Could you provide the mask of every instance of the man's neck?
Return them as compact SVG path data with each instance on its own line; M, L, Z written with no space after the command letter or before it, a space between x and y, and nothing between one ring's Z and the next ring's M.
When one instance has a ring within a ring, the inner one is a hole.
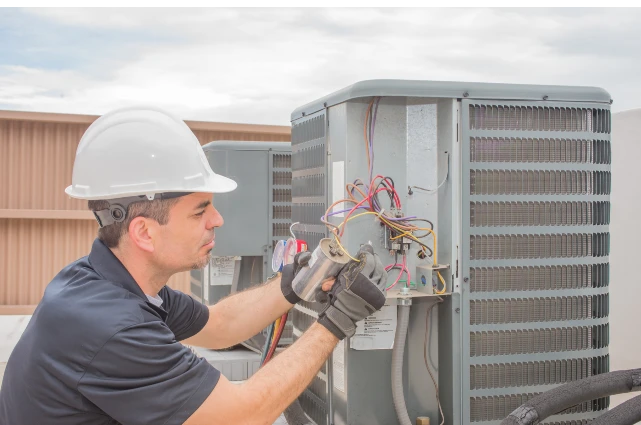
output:
M172 275L157 269L155 265L151 264L148 259L143 256L133 254L131 251L118 248L111 248L111 250L128 271L144 293L151 296L156 296Z

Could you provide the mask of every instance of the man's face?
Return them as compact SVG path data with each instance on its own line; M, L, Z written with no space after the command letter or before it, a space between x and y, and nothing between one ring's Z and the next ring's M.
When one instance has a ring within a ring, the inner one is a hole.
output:
M177 203L171 208L168 223L158 228L160 238L154 238L155 253L160 266L175 272L201 268L208 264L214 244L214 236L215 228L223 225L224 221L222 217L212 205L212 194L204 193L195 193L181 197Z

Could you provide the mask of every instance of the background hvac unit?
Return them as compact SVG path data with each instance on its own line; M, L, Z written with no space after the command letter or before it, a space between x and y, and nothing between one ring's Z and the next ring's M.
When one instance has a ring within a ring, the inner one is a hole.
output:
M372 102L378 104L373 135L374 175L392 176L403 203L403 215L431 219L438 239L438 260L450 266L443 274L450 293L430 313L435 297L413 298L403 372L406 404L411 419L427 415L433 424L440 424L435 388L425 365L435 372L446 424L497 424L524 401L559 384L608 371L608 319L610 188L610 95L598 88L382 80L361 82L297 109L292 115L292 218L297 236L308 241L311 250L328 232L318 219L333 202L346 196L345 185L359 178L367 182L366 116ZM340 344L299 400L308 416L318 425L397 424L390 381L391 349L366 350L355 338ZM352 219L341 242L353 254L362 242L372 241L384 262L393 263L378 223L373 218ZM608 398L580 405L545 422L551 424L582 424L608 408ZM316 320L319 306L304 302L293 311L294 340ZM415 246L407 258L412 275L426 260L417 259Z
M213 170L238 182L238 188L230 193L214 195L214 205L224 218L224 225L216 231L216 242L209 265L202 270L191 271L191 295L208 305L214 304L229 294L262 283L273 273L271 265L273 248L277 240L286 239L290 235L291 211L291 144L282 142L240 142L215 141L202 147ZM243 343L254 350L262 348L265 337L262 333ZM283 331L282 344L291 344L291 319ZM251 314L251 305L247 314Z

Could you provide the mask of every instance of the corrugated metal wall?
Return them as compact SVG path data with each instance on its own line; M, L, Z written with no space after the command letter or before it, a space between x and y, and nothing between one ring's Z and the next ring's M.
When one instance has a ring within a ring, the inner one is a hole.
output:
M63 266L88 253L98 228L84 201L69 198L63 191L70 184L76 148L84 131L97 117L93 116L0 111L0 313L17 312L23 313L39 302L45 286ZM290 127L186 121L202 144L217 140L290 141ZM185 272L171 278L169 285L189 293L189 274Z

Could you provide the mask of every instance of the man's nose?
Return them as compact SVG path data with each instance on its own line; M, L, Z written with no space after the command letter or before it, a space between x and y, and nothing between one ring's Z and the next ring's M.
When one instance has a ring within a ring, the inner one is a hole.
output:
M221 214L216 209L212 207L213 213L212 213L210 218L208 221L208 229L219 227L220 227L224 224L224 220Z

